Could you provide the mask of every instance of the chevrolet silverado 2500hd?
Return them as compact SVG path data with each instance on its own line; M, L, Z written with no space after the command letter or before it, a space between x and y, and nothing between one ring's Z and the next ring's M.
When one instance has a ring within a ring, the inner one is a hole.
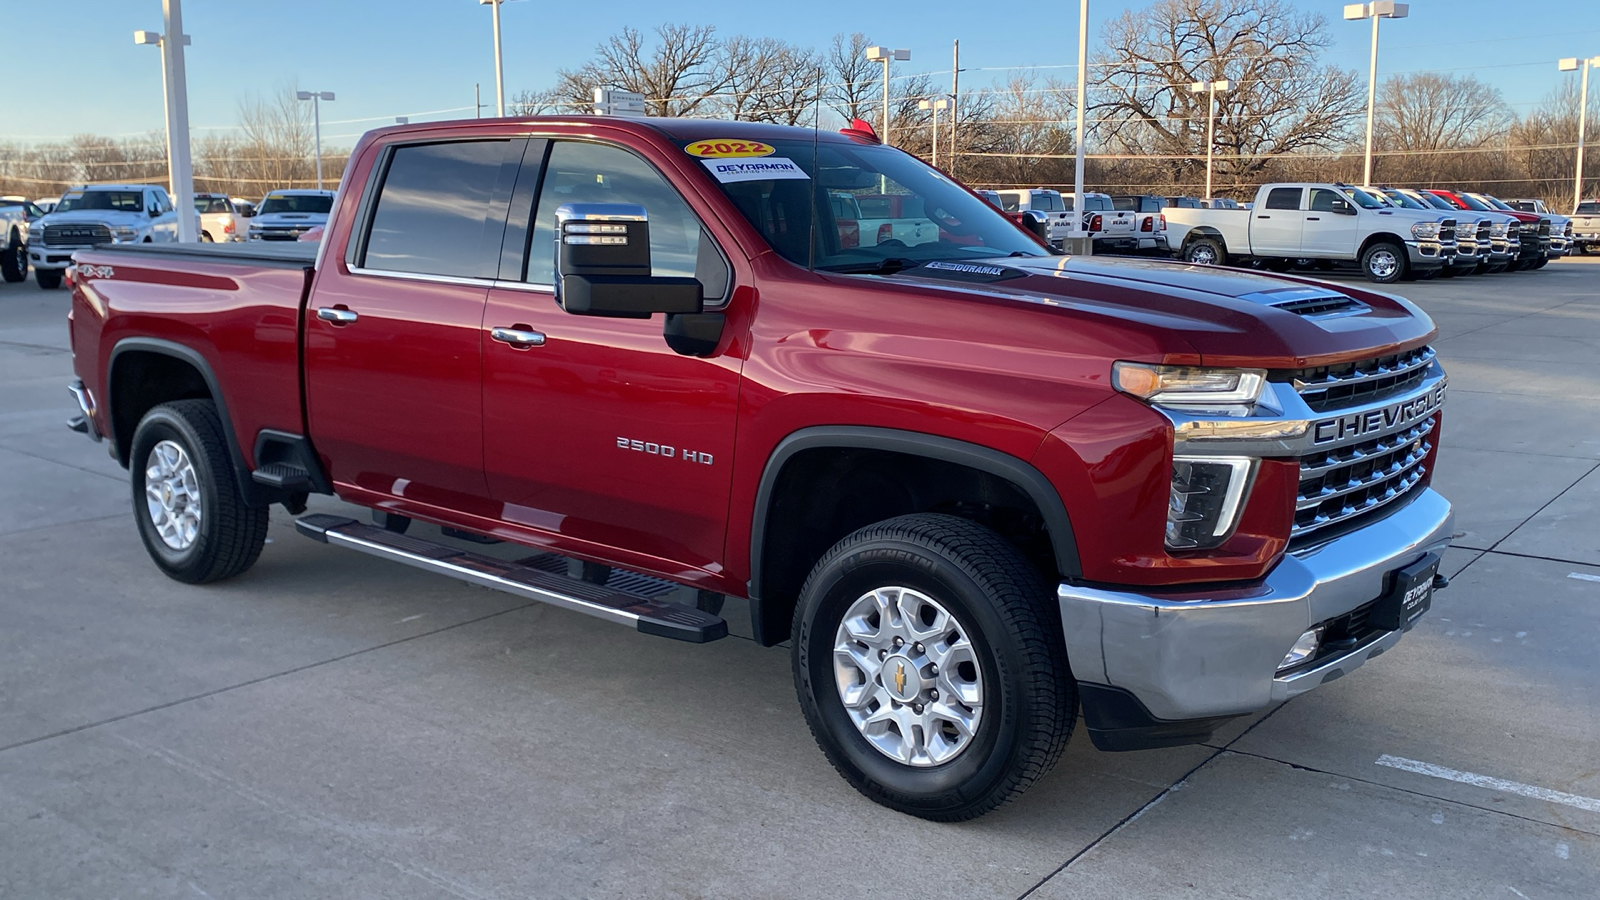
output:
M1380 198L1348 185L1291 183L1262 185L1251 209L1168 209L1168 239L1182 260L1216 265L1229 261L1257 261L1284 272L1298 259L1357 264L1368 280L1385 285L1415 272L1433 272L1446 265L1454 254L1456 219L1450 215L1395 207Z
M261 554L269 504L283 503L308 537L673 638L706 642L728 633L719 609L748 609L757 642L789 642L799 703L823 752L852 785L874 800L913 815L949 821L980 815L1020 793L1057 762L1080 710L1098 748L1128 750L1203 741L1221 723L1316 688L1390 649L1429 607L1454 514L1432 487L1447 379L1429 345L1435 326L1410 302L1378 292L1164 261L1055 256L959 183L861 132L838 134L752 123L564 117L402 125L370 132L356 146L321 243L100 247L76 254L70 327L82 430L130 469L137 529L155 565L179 582L204 583L244 572ZM914 195L941 234L919 245L843 241L831 195ZM414 518L533 549L516 562L400 533ZM312 491L373 509L376 523L304 511Z

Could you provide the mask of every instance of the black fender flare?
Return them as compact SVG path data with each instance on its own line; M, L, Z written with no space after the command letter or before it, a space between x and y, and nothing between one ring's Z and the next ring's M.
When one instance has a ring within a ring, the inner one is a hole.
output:
M229 456L234 468L237 483L247 503L254 505L266 505L274 499L254 482L245 461L220 383L207 359L199 352L185 345L169 340L146 337L127 337L118 341L111 351L106 371L106 403L109 438L121 464L127 468L132 462L122 450L116 431L115 411L117 400L115 393L117 363L120 356L129 352L144 352L171 357L187 363L197 371L205 383L225 428Z
M1064 577L1077 578L1082 574L1070 518L1058 491L1037 468L1017 457L978 444L920 432L865 426L818 426L800 429L780 441L768 458L757 490L751 530L751 573L747 595L758 607L761 601L762 563L767 523L773 491L785 464L801 451L824 448L876 449L924 457L967 466L999 477L1017 486L1037 505L1049 531L1058 570Z

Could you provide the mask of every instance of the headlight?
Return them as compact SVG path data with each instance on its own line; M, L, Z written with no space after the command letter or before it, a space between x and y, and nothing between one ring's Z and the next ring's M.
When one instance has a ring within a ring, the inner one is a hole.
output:
M112 229L113 236L116 241L123 242L136 240L138 236L138 230L134 228L124 226Z
M1155 405L1179 408L1189 411L1210 411L1232 416L1248 416L1266 385L1266 371L1257 369L1231 369L1166 366L1119 361L1113 364L1112 381L1117 389Z
M1508 231L1508 227L1506 223L1492 223L1490 227L1490 234L1494 237L1503 237L1507 235Z
M1426 240L1438 238L1440 231L1440 223L1424 223L1415 223L1411 229L1413 237Z
M1237 520L1254 466L1254 460L1246 457L1176 457L1173 464L1165 545L1172 550L1207 549L1221 544L1231 532Z

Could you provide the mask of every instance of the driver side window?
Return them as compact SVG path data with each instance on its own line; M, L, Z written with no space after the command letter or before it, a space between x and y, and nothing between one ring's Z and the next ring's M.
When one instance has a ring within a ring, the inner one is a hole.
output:
M730 279L728 268L696 216L676 190L653 167L632 153L611 145L574 141L557 141L552 144L544 170L528 252L525 282L549 286L554 283L555 214L558 207L566 203L622 203L642 205L648 212L652 273L657 276L697 277L704 286L707 306L712 306L725 297Z
M1322 212L1339 212L1348 208L1349 203L1332 191L1324 189L1315 189L1312 194L1310 210Z

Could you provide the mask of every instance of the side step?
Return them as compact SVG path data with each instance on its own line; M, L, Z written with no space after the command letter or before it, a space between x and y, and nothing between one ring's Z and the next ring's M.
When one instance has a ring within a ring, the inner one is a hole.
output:
M519 562L498 559L399 534L338 515L314 514L296 520L296 529L306 536L450 577L634 627L643 633L701 644L727 636L727 624L722 618L683 604L668 603L640 595L555 574Z
M290 463L274 462L251 471L252 480L259 484L291 492L307 492L313 489L310 473L303 468Z

